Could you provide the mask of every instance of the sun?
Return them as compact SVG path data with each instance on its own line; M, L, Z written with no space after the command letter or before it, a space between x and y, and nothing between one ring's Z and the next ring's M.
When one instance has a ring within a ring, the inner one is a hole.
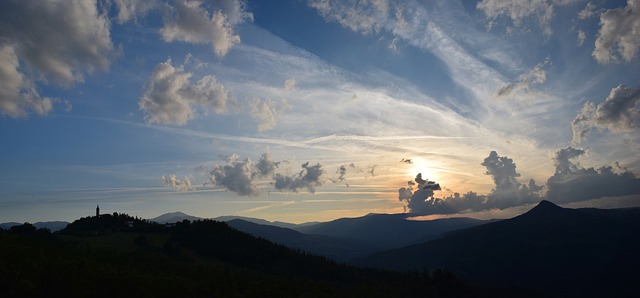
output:
M406 164L408 165L406 172L407 176L411 178L411 179L415 178L418 173L421 173L423 178L424 179L438 182L438 169L433 167L433 163L419 158L414 158L416 159L411 159L411 162Z

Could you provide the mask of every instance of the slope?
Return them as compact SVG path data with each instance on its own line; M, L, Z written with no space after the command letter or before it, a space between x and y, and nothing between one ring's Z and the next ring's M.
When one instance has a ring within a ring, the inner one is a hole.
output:
M338 238L326 236L304 234L294 230L275 226L258 224L239 219L235 219L227 222L229 226L257 237L263 238L277 244L281 244L290 248L297 249L318 255L325 256L334 260L341 261L348 261L355 258L365 256L375 252L370 246L362 242L342 238Z
M373 249L381 250L400 247L436 238L446 232L478 225L487 222L485 221L467 218L457 218L441 219L426 221L407 220L408 214L370 214L362 217L352 218L343 218L328 222L295 227L294 229L302 233L328 236L362 241L370 244Z
M639 289L636 282L639 278L640 256L636 253L640 247L640 209L599 210L595 209L567 209L559 207L548 201L542 201L539 205L522 215L509 219L450 233L441 239L375 254L356 262L362 265L399 270L407 270L415 268L445 268L463 277L485 283L505 283L562 294L594 296L636 293Z

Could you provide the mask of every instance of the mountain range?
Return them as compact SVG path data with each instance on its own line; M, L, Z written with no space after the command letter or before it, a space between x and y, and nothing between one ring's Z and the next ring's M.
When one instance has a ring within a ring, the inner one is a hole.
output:
M427 272L441 268L456 275L471 284L500 289L517 289L518 296L529 292L530 296L587 297L631 297L640 292L640 254L640 208L616 209L597 209L593 208L571 209L560 207L548 201L543 201L526 213L509 219L485 221L466 218L454 218L425 221L410 220L408 214L370 214L362 217L338 219L330 222L298 224L274 222L249 217L227 216L215 218L215 222L223 221L233 229L298 251L360 266L405 272ZM141 223L156 225L152 222L185 224L184 220L192 221L202 219L175 211ZM34 223L35 228L46 227L55 232L54 224L67 226L67 222ZM5 229L18 223L7 223L0 226ZM126 226L119 227L113 231L127 231ZM199 235L193 234L191 239L198 239ZM189 245L198 246L197 240ZM144 227L137 227L141 231L146 231Z
M628 293L640 293L640 254L640 208L624 209L565 209L547 201L543 201L526 213L513 218L450 232L439 239L374 254L356 261L357 265L403 271L426 268L446 268L463 278L486 284L508 284L564 296L624 297Z
M426 241L440 237L444 233L451 231L471 227L489 222L487 221L468 218L453 218L430 220L426 221L410 220L408 214L369 214L362 217L337 219L332 221L302 226L297 226L293 228L301 233L328 236L361 241L368 244L377 250L381 250L395 248Z

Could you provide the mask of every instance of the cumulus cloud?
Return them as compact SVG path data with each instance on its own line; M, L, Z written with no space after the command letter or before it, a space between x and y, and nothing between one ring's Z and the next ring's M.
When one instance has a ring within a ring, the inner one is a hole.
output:
M586 151L581 149L574 148L570 146L569 147L557 150L553 159L556 171L556 174L564 175L575 172L578 170L579 165L571 160L580 156L586 153Z
M66 87L83 81L85 74L89 74L97 70L108 70L112 59L119 53L113 46L110 36L110 23L105 14L98 9L96 2L77 0L62 1L10 0L0 2L0 49L2 57L2 74L3 78L0 82L0 113L13 117L23 116L31 110L39 114L47 114L51 109L51 99L40 96L36 90L36 82L51 83ZM29 73L23 73L21 69L29 69Z
M583 168L574 160L587 152L585 150L568 147L557 151L554 158L556 169L555 174L548 179L547 185L548 190L546 198L557 203L564 203L580 201L605 197L611 197L629 195L636 195L640 194L640 181L634 173L616 163L612 166L603 166L597 169L593 168Z
M495 187L488 195L480 195L472 191L462 195L458 193L444 198L438 198L434 196L434 192L442 188L436 182L423 179L419 173L414 180L408 182L407 187L399 188L399 200L407 203L405 208L411 213L424 215L433 214L446 214L473 211L480 211L498 208L502 209L536 202L542 199L538 193L544 188L536 184L532 178L527 184L522 184L517 179L520 175L516 170L516 165L513 160L505 156L500 156L493 150L484 160L482 164L487 169L486 174L492 177Z
M405 210L409 210L411 213L422 214L447 213L451 213L450 207L443 203L443 199L438 199L433 197L435 191L441 190L440 185L433 181L429 181L428 179L423 179L421 173L418 173L413 181L407 181L407 187L398 189L399 195L399 200L407 203Z
M184 179L180 180L174 175L164 176L163 174L162 179L162 186L175 188L174 189L177 191L187 191L192 190L192 186L191 181L188 177L184 177Z
M595 59L600 63L618 62L621 58L626 61L631 61L637 54L640 47L640 0L628 0L626 7L606 10L600 16L600 28L595 43L595 48L592 54Z
M301 165L302 170L293 174L286 174L282 172L290 173L290 169L282 170L280 165L289 161L274 161L269 152L264 152L257 162L247 158L242 159L235 154L229 157L224 164L219 164L215 165L208 170L203 167L201 168L213 186L221 187L229 191L235 192L238 196L258 196L264 190L271 186L280 191L291 191L296 192L304 190L314 193L317 188L324 184L325 178L324 176L325 172L321 164L312 165L308 162ZM172 176L162 176L163 186L169 186L179 190L191 190L191 182L187 177L183 180L178 180L173 174Z
M384 21L388 18L390 10L388 0L349 0L345 1L315 0L310 0L309 5L317 10L325 19L335 21L348 28L356 32L367 34L371 33L372 31L379 32L384 25Z
M12 47L4 46L0 48L0 61L3 61L0 65L0 114L12 117L18 117L25 116L30 109L40 115L46 115L52 108L52 99L40 96L34 83L27 78L18 70L19 66L19 61Z
M620 85L612 89L606 100L596 106L593 102L587 102L579 113L572 122L573 138L575 143L581 142L590 131L595 128L602 129L607 129L611 131L630 131L640 128L640 89L633 89Z
M484 159L482 165L487 169L486 174L491 176L496 186L488 196L486 204L494 208L498 208L502 209L506 208L536 202L541 198L537 194L542 188L536 184L534 180L530 179L528 185L520 183L516 178L521 176L516 171L516 165L511 158L505 156L501 157L493 150L488 157Z
M217 82L213 76L208 75L193 84L189 81L193 73L186 72L183 66L174 67L170 59L165 62L158 64L154 70L145 87L144 92L139 101L139 108L144 112L146 121L150 123L177 125L184 125L190 120L196 117L196 108L200 108L205 112L212 111L218 114L226 112L229 96L223 85Z
M301 165L302 169L301 171L292 175L286 175L278 173L274 176L275 183L274 183L276 190L297 192L301 189L307 189L309 192L314 193L316 188L323 184L323 177L324 171L319 163L310 167L309 162L308 162Z
M213 185L221 186L242 196L256 196L260 194L258 183L261 180L272 175L279 164L273 161L269 153L264 153L257 163L252 162L250 158L240 159L236 154L229 157L226 165L215 165L209 173L209 179Z
M210 44L217 56L223 56L236 44L240 42L240 36L234 33L234 27L239 24L253 19L253 15L246 11L246 2L239 0L232 0L218 1L214 2L214 11L210 13L204 3L198 0L178 0L172 5L167 5L164 17L164 24L161 30L161 35L166 42L180 41L198 44Z
M544 67L551 64L550 58L546 58L543 62L536 65L533 69L519 77L518 81L508 84L497 91L497 96L502 97L528 90L534 86L540 84L544 83L546 80L546 72L544 69Z

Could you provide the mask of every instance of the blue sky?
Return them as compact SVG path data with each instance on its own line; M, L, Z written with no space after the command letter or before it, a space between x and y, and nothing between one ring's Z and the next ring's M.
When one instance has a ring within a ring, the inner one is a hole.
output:
M507 217L521 212L543 198L568 206L620 207L640 205L640 10L640 1L553 0L411 1L376 0L362 1L162 1L115 0L109 1L28 1L2 1L0 7L0 221L72 220L90 214L98 203L104 212L124 212L147 219L175 210L206 218L232 214L291 222L324 220L375 213L409 212L431 218L441 216Z

